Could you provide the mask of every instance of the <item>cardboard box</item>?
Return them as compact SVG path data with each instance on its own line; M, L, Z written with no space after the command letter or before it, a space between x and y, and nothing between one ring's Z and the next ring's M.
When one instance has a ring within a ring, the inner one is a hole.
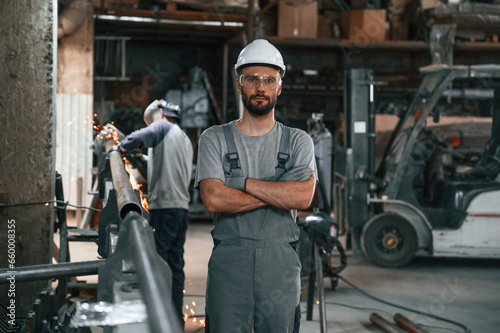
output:
M342 37L357 43L364 43L385 41L386 37L386 10L351 10L349 11L343 11L341 17Z
M280 1L278 4L278 25L277 32L278 36L285 37L312 38L317 38L318 26L318 5L317 1Z
M422 9L425 10L433 8L438 7L441 5L441 1L439 0L421 0Z

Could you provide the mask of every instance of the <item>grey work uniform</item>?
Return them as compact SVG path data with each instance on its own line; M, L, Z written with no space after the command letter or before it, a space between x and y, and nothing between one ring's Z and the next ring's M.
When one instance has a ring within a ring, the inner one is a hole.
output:
M297 241L299 237L299 229L296 224L296 210L285 210L271 206L267 206L242 213L213 215L215 226L212 232L215 246L208 265L207 294L206 298L207 328L211 333L244 332L251 332L254 325L256 333L267 332L271 333L294 332L300 318L299 298L300 294L300 262L297 254L290 244ZM246 177L262 180L276 181L277 156L283 125L277 122L270 132L262 136L249 136L243 133L231 122L231 127L238 153L242 174ZM226 155L228 150L222 126L213 126L205 131L200 137L196 181L196 187L201 180L212 178L219 179L225 182L230 177ZM289 148L291 168L301 167L307 171L299 180L304 181L310 177L312 171L316 172L313 141L303 130L291 128Z
M148 168L147 172L149 199L149 209L180 208L188 210L189 208L190 195L188 189L191 178L193 155L193 150L191 142L188 137L178 125L169 122L164 119L160 119L145 127L130 134L119 144L124 152L139 147L148 147ZM174 167L171 163L175 163Z

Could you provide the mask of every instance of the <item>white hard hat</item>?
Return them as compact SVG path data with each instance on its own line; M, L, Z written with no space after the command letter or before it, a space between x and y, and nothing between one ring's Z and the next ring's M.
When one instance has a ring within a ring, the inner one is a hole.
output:
M269 66L275 68L281 72L281 76L283 77L286 69L284 63L283 58L279 50L265 39L256 39L242 50L239 55L237 61L235 65L235 69L238 73L238 70L251 65L260 66Z

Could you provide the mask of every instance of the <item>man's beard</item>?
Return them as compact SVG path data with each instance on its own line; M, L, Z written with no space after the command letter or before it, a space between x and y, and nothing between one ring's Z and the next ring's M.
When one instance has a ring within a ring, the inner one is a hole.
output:
M260 93L250 96L249 96L242 90L242 101L246 109L252 114L258 116L262 116L268 114L272 110L273 110L276 105L277 101L276 94L271 98L265 95ZM257 104L251 104L250 99L256 97L263 97L269 102L265 104L261 101L257 102Z

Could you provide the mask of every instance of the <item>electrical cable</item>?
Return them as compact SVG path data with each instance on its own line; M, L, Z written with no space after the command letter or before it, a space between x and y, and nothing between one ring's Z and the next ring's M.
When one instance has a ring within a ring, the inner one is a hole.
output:
M340 276L337 277L357 291L370 298L379 302L390 306L395 307L411 312L419 314L452 324L459 327L463 329L465 333L471 333L470 329L465 325L461 323L445 318L439 316L413 309L383 300L368 293L359 288L344 278Z
M43 204L45 205L51 203L59 203L64 205L62 206L57 206L54 208L64 210L68 206L70 206L76 208L86 209L97 212L100 212L101 210L96 208L78 205L70 204L69 202L65 202L60 200L48 200L46 201L33 201L29 202L17 203L8 204L0 203L0 208L7 207L25 206L32 205Z
M363 311L374 311L381 312L391 317L392 317L392 314L386 311L381 310L377 308L361 307L351 305L343 303L337 302L325 302L325 304L336 305L342 306L358 310Z

